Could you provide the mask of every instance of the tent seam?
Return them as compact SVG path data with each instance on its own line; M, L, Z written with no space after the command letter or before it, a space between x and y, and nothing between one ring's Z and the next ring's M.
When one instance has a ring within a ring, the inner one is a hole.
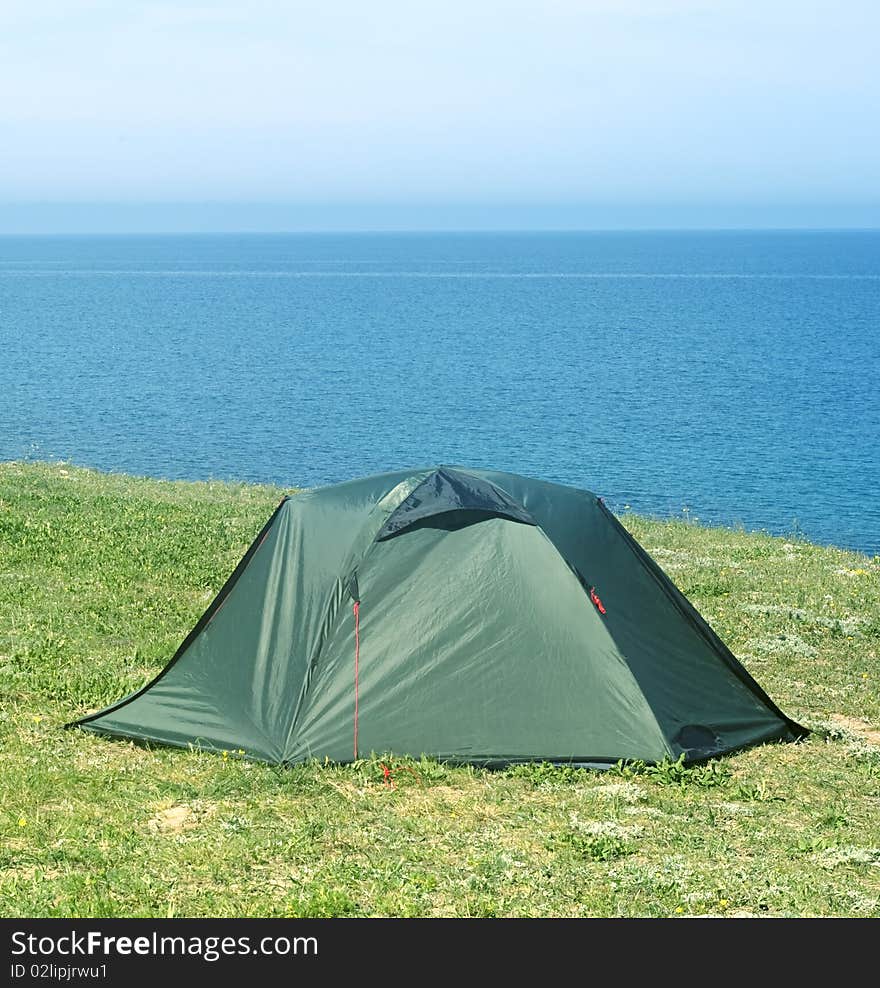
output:
M282 499L244 554L231 574L195 625L183 640L171 658L154 678L139 689L115 702L93 713L65 724L64 729L80 727L99 718L116 712L134 701L158 684L185 654L210 623L213 618L223 605L267 538L281 511L290 498L289 494ZM259 729L260 735L265 733Z
M600 625L616 651L643 700L646 708L656 728L661 741L669 757L674 754L670 743L638 679L613 635L603 620ZM564 565L567 572L575 581L586 602L592 607L594 606L587 591L576 574L572 565L565 557L560 549L542 526L538 525L537 529L552 547L558 557Z
M775 703L751 675L729 648L702 618L690 602L606 506L600 498L596 498L596 503L618 533L622 535L631 553L660 588L677 613L690 625L736 678L772 713L779 717L796 736L806 736L809 731L786 715Z
M336 628L340 614L344 613L341 604L344 597L346 583L351 574L359 569L375 541L375 533L358 557L354 560L346 557L341 574L336 577L324 610L324 618L319 628L316 640L312 643L301 687L282 750L282 761L284 761L292 743L300 716L310 689L314 671L324 647ZM372 515L381 500L387 497L402 484L424 472L426 474L407 494L400 503L421 487L430 476L437 472L437 468L425 468L404 478L384 494L374 507L358 534L359 535L366 529ZM378 532L400 505L398 504L385 514L376 530ZM355 545L356 537L351 544Z

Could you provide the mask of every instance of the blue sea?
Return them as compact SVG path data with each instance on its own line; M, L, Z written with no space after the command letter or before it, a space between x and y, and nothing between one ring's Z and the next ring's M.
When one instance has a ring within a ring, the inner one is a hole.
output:
M0 459L58 459L110 470L175 478L227 478L311 487L384 470L446 462L493 467L582 486L603 494L611 507L794 535L878 554L880 546L880 236L877 232L644 232L606 233L0 237Z

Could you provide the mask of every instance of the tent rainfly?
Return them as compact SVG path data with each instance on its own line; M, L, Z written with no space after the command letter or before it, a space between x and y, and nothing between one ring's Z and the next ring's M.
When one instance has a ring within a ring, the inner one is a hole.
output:
M215 750L244 749L248 756L274 763L294 763L313 758L346 762L376 751L492 766L538 760L603 768L622 759L695 761L771 740L794 740L806 732L776 706L654 561L596 496L586 491L503 473L455 466L380 475L301 493L283 499L212 604L159 675L142 689L72 725L92 732L147 742Z

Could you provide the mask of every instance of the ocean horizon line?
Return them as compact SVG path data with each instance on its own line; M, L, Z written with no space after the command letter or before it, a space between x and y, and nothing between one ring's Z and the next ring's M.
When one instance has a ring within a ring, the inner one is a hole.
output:
M349 228L319 227L280 229L256 228L180 229L144 229L112 230L94 229L70 230L0 231L0 239L99 238L270 237L318 237L325 236L380 237L407 236L420 237L443 236L552 236L658 234L710 235L715 234L880 234L880 224L876 225L756 226L721 225L717 226L677 226L527 227L411 227L389 228L353 227Z

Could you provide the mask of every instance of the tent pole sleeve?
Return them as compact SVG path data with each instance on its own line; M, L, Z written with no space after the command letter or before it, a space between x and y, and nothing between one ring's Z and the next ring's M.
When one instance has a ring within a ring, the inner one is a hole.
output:
M353 605L355 632L354 680L354 720L353 739L354 759L358 760L358 728L359 706L359 612L360 601L356 600Z

